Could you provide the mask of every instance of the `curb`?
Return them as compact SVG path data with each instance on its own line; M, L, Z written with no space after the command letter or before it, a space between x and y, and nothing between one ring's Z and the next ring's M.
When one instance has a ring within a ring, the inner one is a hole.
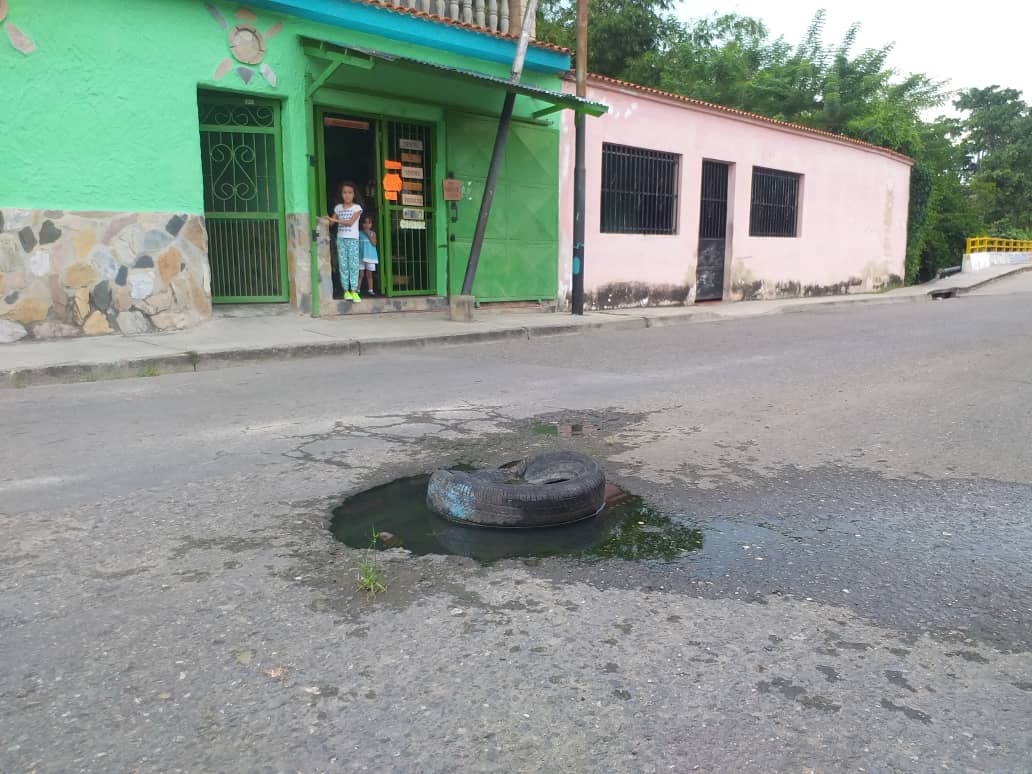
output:
M836 301L829 301L813 304L789 303L769 314L792 313L828 308L835 309L860 306L897 304L919 302L926 302L932 300L931 292L901 296L878 296L851 301L844 300Z
M529 339L528 329L521 327L436 335L417 338L396 338L375 340L366 342L358 341L358 355L367 355L390 351L433 348L443 346L468 344L517 339Z
M90 382L193 371L197 370L194 357L186 352L127 360L110 361L103 363L77 364L66 364L5 370L0 377L0 388L20 388L56 384Z
M360 356L395 351L432 349L446 346L554 337L604 330L621 331L651 327L649 317L632 317L625 319L470 331L411 338L398 338L367 341L344 339L322 342L205 352L186 352L163 354L150 357L94 363L73 363L5 370L0 372L0 389L71 383L78 383L216 370L265 362L342 355ZM678 321L686 321L699 315L688 314L678 317Z
M712 312L704 311L686 311L686 313L669 315L662 317L642 317L645 328L659 328L696 322L710 322L724 319L724 316Z
M1012 271L987 278L973 285L938 289L934 291L929 291L928 295L933 298L940 299L960 296L975 290L989 285L1001 280L1006 279L1027 271L1032 271L1032 264L1028 265L1018 266Z
M965 288L943 289L915 295L825 301L818 303L789 303L759 314L742 316L724 315L710 311L685 308L682 312L656 317L613 313L602 319L573 323L502 328L441 334L415 338L396 338L365 341L354 339L332 339L321 342L205 352L174 352L147 357L96 363L73 363L4 370L0 372L0 389L87 382L203 371L268 362L338 355L361 356L394 351L419 350L478 343L546 338L600 331L624 331L657 328L694 323L737 320L831 308L855 307L859 305L923 302L943 293L958 295L1023 271L1032 270L1031 265L991 278Z

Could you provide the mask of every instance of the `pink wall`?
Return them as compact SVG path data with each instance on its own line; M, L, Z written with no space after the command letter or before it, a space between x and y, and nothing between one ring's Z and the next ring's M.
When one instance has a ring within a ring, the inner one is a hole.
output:
M730 163L728 245L725 262L724 299L871 291L885 286L903 277L909 192L910 163L892 153L683 102L632 87L591 80L587 98L607 104L611 111L603 117L587 119L585 285L588 304L661 303L672 286L691 286L693 301L698 240L702 159ZM659 236L600 233L601 165L603 141L681 154L678 234ZM797 238L749 237L750 193L753 165L801 174L799 228ZM567 113L562 125L560 185L560 299L568 296L571 282L574 133L573 115Z

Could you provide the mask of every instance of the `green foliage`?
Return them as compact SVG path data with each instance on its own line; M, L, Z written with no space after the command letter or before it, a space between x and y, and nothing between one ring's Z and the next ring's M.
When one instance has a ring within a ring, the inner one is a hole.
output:
M995 85L981 89L969 89L961 92L954 104L960 110L967 112L961 146L965 154L964 168L974 204L994 237L1032 231L1032 108L1021 99L1021 93L1014 89L1002 89Z
M907 284L915 284L920 274L922 253L927 237L929 218L929 205L931 200L933 187L933 175L924 164L915 164L911 171L907 246L905 264L905 280Z
M357 582L358 588L373 597L380 593L386 592L387 588L384 580L385 576L382 567L367 556L359 561ZM379 539L379 533L373 531L369 551L375 550Z
M672 0L589 0L590 32L588 46L588 59L594 72L619 78L627 78L634 69L636 61L645 54L662 46L668 32L667 28L670 22L664 15L672 5ZM570 0L544 0L537 8L537 37L571 49L575 49L576 19L576 5Z
M627 515L613 526L606 539L588 550L585 555L592 558L612 559L617 558L629 561L652 560L672 561L702 547L704 539L702 531L697 528L676 522L668 516L647 505L639 498L629 498L622 508Z

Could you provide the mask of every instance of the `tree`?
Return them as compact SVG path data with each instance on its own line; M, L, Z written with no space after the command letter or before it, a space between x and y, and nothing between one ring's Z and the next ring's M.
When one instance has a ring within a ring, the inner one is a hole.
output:
M669 22L664 13L672 6L672 0L589 0L590 33L588 40L588 59L592 72L625 80L630 74L637 59L663 45ZM538 5L537 20L537 38L571 49L575 48L576 7L574 0L544 0Z
M908 225L907 278L910 282L931 280L939 269L959 264L966 238L979 232L983 226L962 173L964 152L959 142L963 129L961 122L953 117L940 119L920 125L921 153L911 173L911 204Z
M993 85L986 88L973 88L961 92L954 104L957 109L968 112L962 124L963 167L973 202L989 231L998 236L1024 236L1032 233L1032 108L1020 99L1022 92Z

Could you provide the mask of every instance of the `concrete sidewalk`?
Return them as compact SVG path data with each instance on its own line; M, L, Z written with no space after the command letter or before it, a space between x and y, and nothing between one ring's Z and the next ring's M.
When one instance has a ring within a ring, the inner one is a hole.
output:
M997 265L973 272L963 272L941 279L932 281L908 290L919 289L934 298L942 298L963 295L1005 278L1031 270L1032 263L1019 264Z
M586 313L582 318L563 313L480 311L473 323L452 322L444 313L405 313L316 319L292 314L252 317L216 317L209 323L188 331L132 336L111 336L19 343L0 347L0 387L15 387L205 370L264 361L332 355L363 355L397 349L414 349L507 339L525 339L603 330L616 331L704 321L729 320L798 311L865 304L922 301L949 290L956 294L1031 267L1009 266L882 293L779 300L717 303L680 307L636 308Z

